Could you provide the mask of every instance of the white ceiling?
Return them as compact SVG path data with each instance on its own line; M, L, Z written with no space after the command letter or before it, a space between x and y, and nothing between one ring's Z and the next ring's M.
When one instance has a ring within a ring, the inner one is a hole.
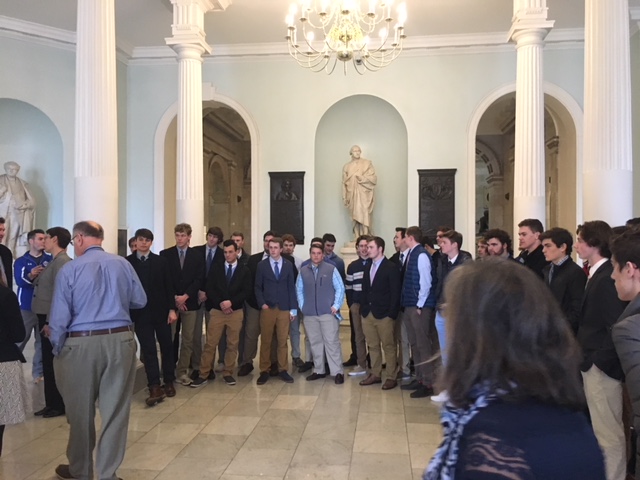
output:
M409 17L405 27L409 37L473 33L506 32L510 28L513 6L513 0L406 0ZM284 20L291 0L234 0L225 12L209 12L204 19L208 43L212 45L273 43L284 42L285 28ZM171 35L172 14L170 0L115 0L116 10L116 34L118 38L133 47L148 46L163 46L165 38ZM0 16L10 17L61 29L75 31L77 0L0 0ZM548 0L549 20L555 20L555 29L582 28L584 24L584 0ZM629 0L632 6L640 6L640 0Z

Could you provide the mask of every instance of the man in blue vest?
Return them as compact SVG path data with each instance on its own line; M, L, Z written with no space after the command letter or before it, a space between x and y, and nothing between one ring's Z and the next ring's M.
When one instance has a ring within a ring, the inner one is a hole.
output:
M404 241L407 248L405 252L405 262L403 268L403 281L401 293L401 308L404 312L403 316L412 350L415 365L416 379L409 383L401 386L405 390L415 390L409 395L413 398L423 398L433 395L433 382L434 370L433 365L429 360L433 353L430 328L432 311L435 305L435 295L430 295L432 289L431 260L428 253L421 244L422 232L418 226L407 227Z

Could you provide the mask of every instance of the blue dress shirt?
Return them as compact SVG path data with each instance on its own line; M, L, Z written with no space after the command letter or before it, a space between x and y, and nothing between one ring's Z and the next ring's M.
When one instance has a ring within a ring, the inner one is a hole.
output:
M122 257L104 252L101 247L95 246L87 249L84 254L65 264L56 277L54 294L49 318L50 336L54 355L58 354L64 344L68 332L116 328L131 325L129 309L142 308L146 305L147 298L141 283L131 264Z

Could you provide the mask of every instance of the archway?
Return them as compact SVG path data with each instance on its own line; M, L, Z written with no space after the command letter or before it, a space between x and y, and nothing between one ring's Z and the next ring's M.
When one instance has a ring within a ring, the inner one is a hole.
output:
M515 85L507 85L487 96L474 113L470 126L469 150L475 176L469 196L469 208L476 225L469 225L472 231L479 233L480 227L502 228L513 234L513 155L515 115ZM547 215L545 227L559 226L572 231L581 218L581 150L582 112L574 99L555 85L545 83L545 156ZM487 222L482 218L485 209L491 211Z
M204 224L210 226L214 224L222 228L227 239L235 231L241 231L245 236L245 250L250 251L257 224L251 213L256 209L255 202L257 185L251 182L251 178L256 176L258 168L258 132L254 121L247 111L235 101L217 93L211 84L203 84L203 146L204 208L205 213ZM177 161L177 104L173 104L162 117L155 134L154 177L154 227L161 235L156 234L156 248L172 245L173 227L176 222L176 186L175 182ZM214 181L210 171L216 163L226 175L228 198L225 202L230 210L220 222L212 193Z
M16 99L2 98L0 103L0 166L8 161L16 161L21 167L18 176L29 184L29 191L36 201L35 227L44 229L56 225L63 225L63 178L64 166L62 138L59 131L50 118L39 109L28 103ZM17 251L17 255L22 255L27 249L26 245L21 245ZM0 174L5 172L0 168Z

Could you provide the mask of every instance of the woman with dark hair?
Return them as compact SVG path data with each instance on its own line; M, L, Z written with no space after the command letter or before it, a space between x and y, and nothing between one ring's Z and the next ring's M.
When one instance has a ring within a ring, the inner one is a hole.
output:
M21 364L27 362L15 342L21 342L25 335L25 330L20 311L18 300L14 292L4 284L2 277L0 277L0 456L2 452L2 442L5 426L24 422L29 404L29 400Z
M452 272L445 287L446 312L448 339L448 360L441 379L441 388L448 390L449 400L441 411L444 439L425 471L424 479L483 479L605 480L603 457L591 427L583 413L584 397L577 373L581 357L577 342L552 295L534 273L510 261L492 258L486 261L469 263Z

